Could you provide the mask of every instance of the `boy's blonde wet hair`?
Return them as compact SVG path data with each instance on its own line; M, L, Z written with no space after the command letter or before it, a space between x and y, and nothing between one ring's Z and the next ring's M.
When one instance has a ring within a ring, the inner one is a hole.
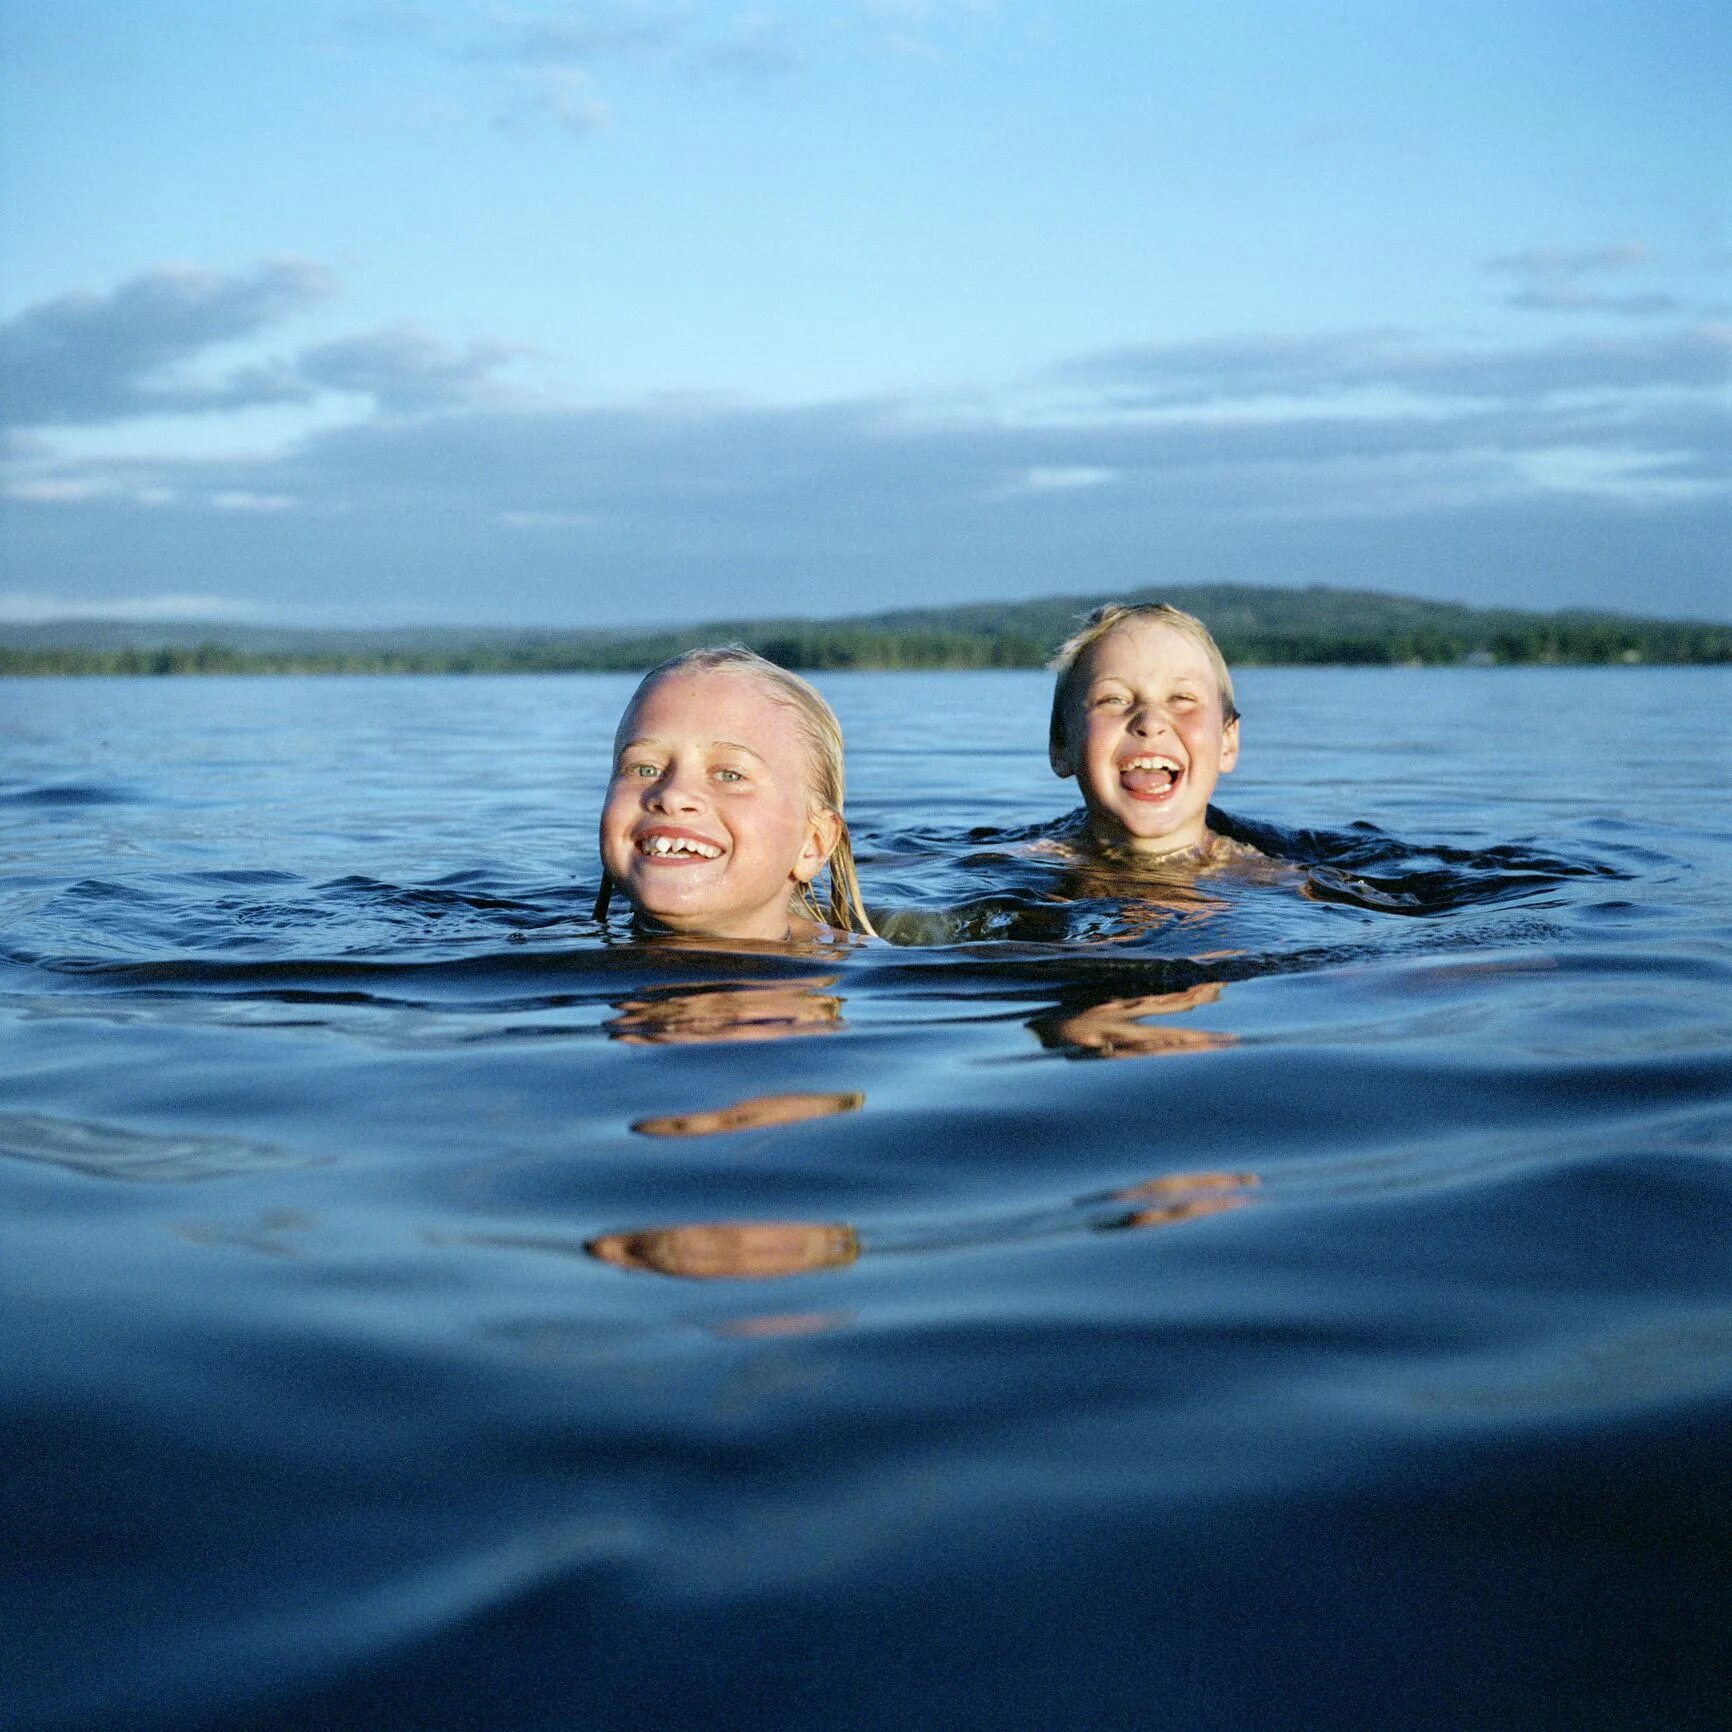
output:
M839 838L827 861L828 891L826 902L820 905L812 882L803 884L791 900L791 908L837 930L874 934L863 904L844 811L845 784L843 738L840 723L826 700L807 680L738 644L695 648L664 661L644 675L622 715L621 729L647 687L662 676L685 671L725 670L756 678L794 709L806 740L811 804L833 812L839 824ZM602 892L597 901L597 917L604 915L612 884L604 870Z
M1164 625L1184 636L1205 652L1217 682L1223 708L1223 726L1239 719L1229 669L1209 629L1200 619L1166 603L1107 603L1086 614L1079 629L1061 644L1046 666L1056 675L1049 731L1049 750L1056 761L1064 755L1069 745L1065 709L1075 671L1093 645L1121 625L1144 620Z

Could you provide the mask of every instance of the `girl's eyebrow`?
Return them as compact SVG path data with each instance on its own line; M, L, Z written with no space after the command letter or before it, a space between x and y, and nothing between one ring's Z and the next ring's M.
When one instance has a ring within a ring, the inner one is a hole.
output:
M739 742L719 739L708 742L707 749L723 748L738 751L753 758L761 763L768 763L762 754ZM665 742L655 736L642 736L621 743L617 751L621 753L644 748L664 746Z
M721 747L738 751L753 758L759 762L767 764L767 760L759 753L743 743L725 740L716 740L709 743L712 748Z

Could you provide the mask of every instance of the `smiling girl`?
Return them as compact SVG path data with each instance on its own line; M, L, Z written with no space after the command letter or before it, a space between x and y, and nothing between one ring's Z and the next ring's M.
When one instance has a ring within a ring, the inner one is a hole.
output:
M828 704L806 681L741 647L690 650L649 672L634 694L616 733L613 776L599 826L604 876L598 918L616 887L646 926L674 933L783 942L873 931L860 899L843 809L844 781L841 728ZM813 883L827 871L829 893L820 907Z

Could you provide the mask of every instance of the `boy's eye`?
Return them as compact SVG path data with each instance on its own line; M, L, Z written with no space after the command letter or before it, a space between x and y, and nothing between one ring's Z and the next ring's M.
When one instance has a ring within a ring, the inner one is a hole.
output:
M740 770L725 766L718 768L715 772L716 780L725 783L738 783L746 780L745 774Z
M659 775L659 768L655 763L641 761L627 764L621 767L620 776L627 778L648 779Z
M1095 707L1121 707L1128 701L1123 694L1115 693L1109 693L1098 696L1095 700Z

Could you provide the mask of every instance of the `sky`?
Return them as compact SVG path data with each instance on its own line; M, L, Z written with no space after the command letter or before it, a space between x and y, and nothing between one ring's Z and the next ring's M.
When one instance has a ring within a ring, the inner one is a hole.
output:
M1732 337L1732 18L1720 0L795 0L759 6L691 0L247 0L12 0L0 28L0 619L181 617L318 625L656 626L724 617L814 615L1195 583L1334 584L1486 604L1732 619L1727 393Z

